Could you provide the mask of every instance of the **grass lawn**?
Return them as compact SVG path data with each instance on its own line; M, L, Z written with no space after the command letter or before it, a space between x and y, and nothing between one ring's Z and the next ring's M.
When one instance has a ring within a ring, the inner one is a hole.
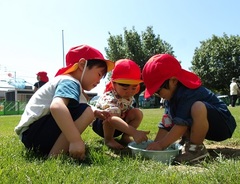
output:
M64 183L68 184L79 183L104 183L108 184L123 183L184 183L232 183L239 183L240 179L240 113L240 106L230 109L236 119L238 126L234 133L232 138L222 142L218 142L206 141L205 144L211 156L208 160L195 165L182 165L176 166L163 164L152 160L145 160L139 157L133 157L129 151L115 152L107 148L103 143L102 139L93 132L90 127L84 132L83 137L87 146L87 157L85 161L77 161L65 155L45 160L45 159L35 157L27 152L13 130L18 123L20 116L0 116L0 183L18 184L23 183L25 184L30 183ZM163 113L163 109L143 109L144 117L143 121L139 129L146 130L150 130L149 138L154 139L157 129L157 125Z

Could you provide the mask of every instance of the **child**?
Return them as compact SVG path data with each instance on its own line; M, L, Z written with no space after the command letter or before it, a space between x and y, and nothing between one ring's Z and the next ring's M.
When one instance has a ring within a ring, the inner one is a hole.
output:
M42 72L38 72L37 75L36 73L38 82L37 81L34 85L34 92L35 92L46 83L49 81L47 74L48 73L44 71L40 71Z
M166 54L159 54L150 58L143 68L143 80L146 86L145 97L147 98L154 94L158 95L166 100L165 113L159 125L159 129L154 142L147 147L148 150L163 150L173 143L181 137L183 138L181 142L184 145L184 139L190 140L185 143L185 151L174 159L176 163L181 163L185 162L192 163L208 156L208 153L203 143L204 139L216 141L222 141L231 137L236 127L236 123L234 117L232 116L225 103L218 99L216 95L209 90L202 86L200 78L196 75L181 68L180 64L173 56Z
M120 141L124 144L131 142L130 136L133 136L134 140L138 143L148 140L147 135L150 131L141 131L137 130L143 118L143 114L141 110L132 106L133 97L139 90L139 84L142 82L141 77L141 72L139 67L134 61L127 59L121 59L116 62L112 74L111 81L107 85L104 94L101 96L96 104L96 108L110 112L112 115L111 117L104 119L106 120L97 119L93 122L92 127L95 132L102 137L104 137L105 144L109 147L115 149L121 149L125 147L113 138L122 135Z
M27 105L19 123L15 128L15 131L19 136L25 147L45 156L52 156L68 152L73 158L84 159L85 157L85 146L83 141L81 135L86 128L94 119L94 114L91 107L87 105L86 100L83 104L78 102L84 101L84 95L83 90L91 90L99 84L101 78L105 76L107 72L113 69L114 63L108 60L105 60L102 54L97 50L87 45L80 45L70 49L66 56L66 67L60 69L56 74L55 78L42 86L31 98Z

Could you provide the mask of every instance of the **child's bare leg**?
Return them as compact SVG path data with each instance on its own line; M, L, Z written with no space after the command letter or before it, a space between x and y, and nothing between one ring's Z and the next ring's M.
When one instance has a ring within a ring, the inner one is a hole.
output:
M83 132L93 120L94 119L94 115L92 110L89 106L75 122L77 128L78 128L80 136ZM55 156L61 153L67 153L69 150L69 143L63 133L60 134L60 135L53 146L49 154L49 156Z
M104 137L104 141L107 146L113 149L123 149L124 147L115 140L113 136L114 136L115 128L110 125L112 124L106 121L103 122Z
M126 119L125 119L128 124L136 129L138 128L143 118L143 114L141 110L137 108L134 108L129 111L127 116ZM121 138L121 142L125 143L126 144L127 144L133 141L128 134L123 133L123 134Z
M190 142L188 142L185 146L184 152L176 157L173 162L180 163L187 162L192 163L196 162L205 158L208 156L208 152L203 144L203 142L206 136L207 132L209 128L209 124L207 118L207 110L205 104L199 101L196 101L192 106L191 110L191 114L193 119L193 123L191 127L190 136Z
M204 140L208 130L209 126L208 120L207 117L207 110L205 104L199 101L194 103L191 109L191 113L193 120L193 124L191 128L190 139L190 141L191 143L199 145L203 143Z

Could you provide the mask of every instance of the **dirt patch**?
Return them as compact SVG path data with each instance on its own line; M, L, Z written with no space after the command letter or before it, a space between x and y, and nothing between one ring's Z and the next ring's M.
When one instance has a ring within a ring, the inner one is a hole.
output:
M209 145L205 145L211 157L219 157L217 156L221 155L227 158L233 158L240 157L240 146L230 146L216 145L213 144Z

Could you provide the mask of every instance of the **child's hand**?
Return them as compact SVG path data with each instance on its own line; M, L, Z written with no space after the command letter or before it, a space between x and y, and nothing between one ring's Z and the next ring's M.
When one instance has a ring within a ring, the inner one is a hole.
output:
M164 149L161 145L159 141L151 143L147 146L146 150L163 150Z
M80 142L76 142L70 143L69 148L69 155L74 158L82 160L86 159L85 158L85 145L83 141L78 141Z
M149 132L151 131L146 131L136 130L136 132L133 136L133 138L136 143L140 143L144 141L147 141L148 139L147 134L151 133Z
M120 117L121 115L121 110L117 107L110 107L106 110L112 115L110 116L116 116Z
M94 116L97 118L104 120L111 116L111 115L108 111L102 110L95 110L94 112Z

